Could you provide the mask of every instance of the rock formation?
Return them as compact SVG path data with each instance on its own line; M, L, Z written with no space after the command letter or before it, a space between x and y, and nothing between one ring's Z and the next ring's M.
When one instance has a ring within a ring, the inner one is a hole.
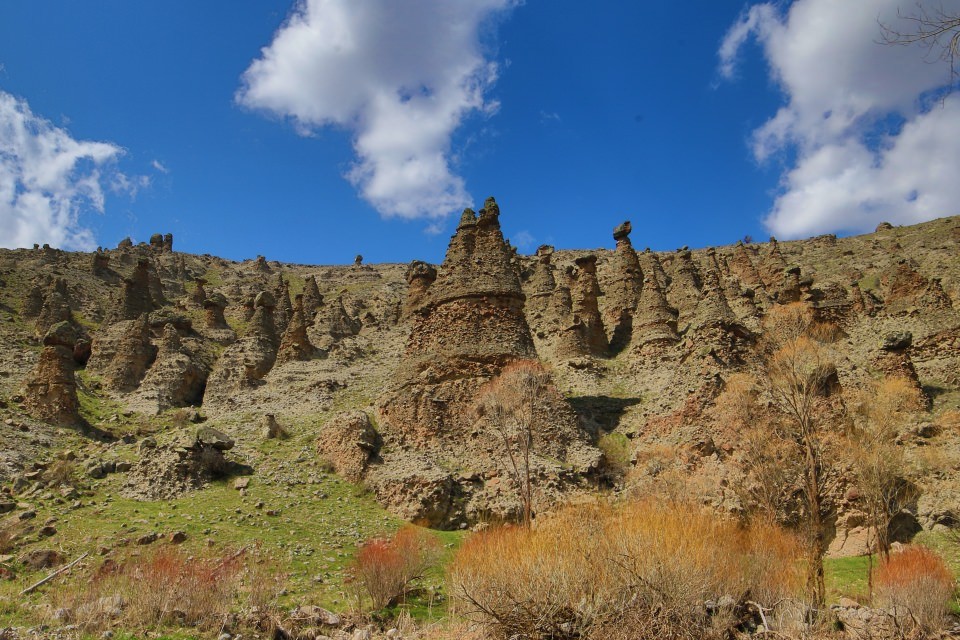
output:
M913 344L912 332L905 331L886 333L881 343L879 352L874 361L874 367L888 377L897 377L906 379L911 383L929 408L931 404L931 398L923 389L911 357L911 348Z
M268 264L264 256L258 255L254 263L253 267L256 272L265 273L272 273L272 270Z
M678 310L680 326L685 326L690 322L701 297L701 276L693 261L691 252L686 249L680 249L674 256L674 266L670 285L666 292L668 301L672 307Z
M278 335L285 331L293 313L293 306L290 298L289 285L288 281L284 279L282 273L278 273L277 282L273 293L276 304L274 316L274 321Z
M149 240L149 244L152 250L158 253L163 251L163 234L155 233L150 236Z
M98 247L97 251L93 254L91 263L92 267L92 273L97 276L102 276L110 273L110 255Z
M659 261L655 254L643 253L648 266L645 272L638 306L633 315L631 342L631 349L641 352L666 348L671 346L677 342L677 311L670 306L663 290L655 274Z
M73 351L78 337L74 328L68 322L62 322L50 328L43 340L44 348L34 369L23 384L24 407L28 414L39 420L61 426L76 426L83 423L79 413L79 404L74 369Z
M163 235L162 246L163 251L169 253L173 252L173 233L168 233Z
M602 318L599 309L598 299L601 293L597 280L597 273L596 269L597 257L592 254L575 258L577 268L571 292L572 301L573 323L579 326L583 342L589 354L597 356L602 356L606 354L609 346Z
M137 388L156 355L156 349L152 346L148 315L144 314L134 320L121 321L103 330L94 337L91 358L87 368L92 372L101 375L105 387L113 391L122 392L130 392Z
M224 312L228 304L227 298L218 292L215 292L208 297L206 295L203 302L205 326L210 329L228 329L229 327L224 316Z
M189 299L191 303L197 306L204 306L207 296L204 286L207 282L204 278L199 278L195 281L196 287L190 295Z
M478 429L475 411L479 391L508 365L523 360L535 360L537 356L523 310L524 297L511 252L500 231L498 204L490 197L477 217L472 210L465 210L434 284L428 290L428 299L416 312L402 363L396 374L396 385L377 402L383 438L392 443L393 456L383 454L383 464L372 467L366 478L384 504L398 513L439 526L450 526L496 508L488 500L479 498L489 488L468 479L459 480L441 467L456 459L476 470L495 469L502 463L490 457L498 442L495 434ZM539 444L538 465L547 470L558 461L566 461L574 474L585 473L597 463L595 452L587 443L574 413L562 398L552 396L545 414L552 420L545 428L554 436ZM397 487L399 479L408 484Z
M308 360L315 354L315 348L310 342L307 332L307 323L304 316L303 294L297 294L291 319L281 339L277 358L277 362L281 363L293 360Z
M314 326L319 333L331 337L335 342L344 338L357 335L362 327L360 321L348 313L344 305L344 299L342 294L334 300L326 303L317 314Z
M317 451L320 458L331 465L335 472L352 482L360 482L365 475L368 467L380 447L380 438L366 413L362 411L351 411L335 415L327 424L316 441Z
M34 319L39 315L43 307L44 301L47 295L47 290L49 285L48 281L42 278L38 278L32 282L25 297L21 305L21 316L26 319Z
M46 296L35 323L35 335L42 338L50 328L61 322L70 322L72 318L72 311L66 299L66 282L57 278Z
M271 292L263 291L256 296L254 304L255 310L247 333L243 338L227 347L217 361L208 379L204 400L216 405L233 401L236 394L260 383L276 363L279 341L273 319L276 302Z
M199 404L206 382L208 372L206 368L196 361L190 351L183 347L179 334L173 324L165 324L160 340L155 361L144 377L138 392L142 409L148 413L160 413L171 408Z
M526 297L526 313L532 329L539 332L546 330L549 319L548 314L554 292L557 286L552 263L553 247L548 245L541 245L536 252L536 262L533 272L529 278Z
M427 299L427 291L437 278L437 270L431 265L425 262L414 260L409 264L406 274L406 278L408 285L408 292L402 309L401 318L406 319L424 304Z
M139 259L130 277L123 279L121 295L118 307L114 311L110 318L111 321L132 320L152 311L157 307L151 291L150 262L145 259Z
M771 236L767 253L761 263L759 271L766 290L774 301L780 304L786 304L799 301L801 296L799 280L800 280L800 268L795 265L788 265L783 257L776 239Z
M614 229L613 235L616 245L611 261L612 279L605 294L608 299L606 322L606 326L611 328L610 347L615 352L622 350L631 340L633 314L637 306L643 286L643 275L638 256L633 247L629 238L632 227L630 221L626 221Z
M939 279L926 277L919 272L915 263L905 258L900 258L883 273L880 280L884 297L885 309L891 313L907 312L919 308L930 310L949 309L953 304L943 288Z
M306 277L304 284L303 297L303 303L304 317L311 325L317 312L323 303L323 297L320 293L315 276L311 275Z

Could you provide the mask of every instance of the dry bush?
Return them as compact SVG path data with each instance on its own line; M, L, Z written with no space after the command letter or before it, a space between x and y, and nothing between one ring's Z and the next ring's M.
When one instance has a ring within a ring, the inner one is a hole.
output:
M178 547L162 546L117 561L107 560L80 590L74 585L66 585L52 595L56 607L69 611L74 622L87 631L100 630L117 621L132 629L152 628L166 625L185 626L217 630L231 611L241 584L241 576L245 561L245 553L240 552L225 556L191 556Z
M391 538L374 538L361 545L354 560L348 569L348 583L352 586L361 609L365 599L369 601L373 610L377 610L391 605L407 594L414 582L423 576L426 571L437 562L439 555L439 543L433 535L412 525L407 525L398 530Z
M594 506L571 507L543 520L534 531L503 526L473 535L459 551L449 571L450 591L460 612L474 616L500 637L554 638L559 637L611 638L622 632L633 638L704 638L723 635L730 627L735 606L711 615L705 603L729 596L742 607L744 596L769 605L799 593L805 569L795 560L803 554L797 538L774 525L745 528L692 505L678 504L668 507L646 500L616 507Z
M947 606L953 596L956 584L953 575L941 557L929 549L921 546L910 546L901 552L890 556L874 571L875 595L877 604L889 609L907 635L924 637L932 635L943 629L947 621Z
M960 411L956 410L946 410L937 418L936 423L942 432L956 435L960 435Z

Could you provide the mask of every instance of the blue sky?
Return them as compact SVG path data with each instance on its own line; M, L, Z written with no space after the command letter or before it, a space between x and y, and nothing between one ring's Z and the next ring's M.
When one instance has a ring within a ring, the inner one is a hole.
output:
M611 228L626 218L634 221L634 246L659 249L732 243L748 234L758 239L865 231L883 219L902 224L959 213L960 104L953 93L944 100L923 100L950 81L946 67L926 60L921 49L878 45L880 20L896 20L896 1L797 0L791 4L703 2L683 14L674 3L471 0L304 0L169 0L165 2L9 0L0 5L0 247L44 242L72 248L115 245L124 235L145 241L153 232L173 232L178 250L242 259L257 256L310 264L345 263L361 252L369 262L440 261L461 208L497 196L506 234L526 253L547 242L562 248L612 247Z

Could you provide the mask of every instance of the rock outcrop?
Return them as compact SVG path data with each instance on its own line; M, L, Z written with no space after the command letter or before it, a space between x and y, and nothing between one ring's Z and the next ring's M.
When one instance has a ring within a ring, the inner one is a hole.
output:
M204 401L216 405L235 401L235 395L261 383L276 363L279 341L273 319L276 302L271 292L263 291L256 295L254 304L255 310L247 334L241 339L227 347L216 362L208 379Z
M882 274L881 279L885 308L888 313L901 313L922 309L926 311L949 309L952 305L952 301L944 290L940 281L935 278L927 278L918 271L915 263L905 258L900 258Z
M211 329L227 329L229 326L225 318L224 312L228 304L227 298L218 292L215 292L208 297L205 296L203 301L204 315L204 326Z
M72 321L72 310L66 298L66 283L62 280L56 280L44 301L35 323L35 336L40 337L46 335L50 328L59 323Z
M527 283L526 302L526 314L532 329L537 332L545 332L551 329L551 324L556 324L556 320L550 313L552 299L557 285L552 262L554 247L547 245L541 245L535 253L536 263Z
M106 328L94 337L91 358L87 366L90 371L101 376L105 387L115 392L129 392L136 389L156 356L156 348L152 346L148 314L144 314L136 319L119 322Z
M315 276L311 275L306 277L304 284L303 295L303 305L304 317L311 325L317 312L323 303L323 297L320 293Z
M609 347L606 332L599 309L599 297L601 293L597 280L597 272L596 267L597 257L592 254L575 258L577 268L571 290L573 322L577 329L588 354L596 356L606 355Z
M911 383L929 409L931 403L931 399L922 386L911 356L911 350L913 343L913 334L908 331L886 333L881 343L879 352L874 360L874 367L886 376L903 378Z
M611 329L610 346L615 353L621 351L631 340L633 316L638 304L643 286L643 275L638 256L633 247L629 238L632 227L630 221L626 221L614 229L613 235L616 245L611 261L612 278L605 294L608 300L606 319L606 326Z
M316 316L314 327L319 333L330 337L335 342L358 334L362 326L359 320L349 314L344 304L344 298L341 294L335 299L324 304Z
M366 413L361 411L352 411L335 415L322 430L316 442L317 452L320 458L331 466L335 472L354 483L362 481L371 462L376 456L380 446L380 438Z
M166 324L159 342L156 359L144 377L137 394L139 399L138 408L147 413L160 413L171 408L188 406L200 403L207 379L208 371L182 343L176 328L171 324Z
M670 306L678 310L679 324L683 327L689 323L702 296L701 290L702 286L700 273L693 260L691 252L687 249L681 249L673 255L673 268L670 286L666 292Z
M303 294L296 294L292 316L281 339L277 358L277 362L281 363L293 360L309 360L315 353L315 347L311 344L307 331L308 326L304 316L304 298Z
M437 277L437 269L425 262L414 260L409 264L406 274L406 278L408 285L408 290L401 314L402 319L407 319L426 302L428 289L435 281Z
M643 253L644 261L649 265L644 274L639 303L633 315L631 338L631 349L637 352L661 351L675 344L678 340L677 330L678 314L669 304L660 283L655 275L659 261L655 254Z
M482 472L473 478L455 477L443 468L455 460L476 471L502 469L503 461L491 454L499 447L496 435L477 426L476 405L481 388L513 362L536 360L537 355L523 311L524 297L512 252L501 234L498 204L490 197L478 216L471 210L465 210L436 279L427 292L427 300L413 313L413 323L395 386L381 397L377 406L382 438L389 444L390 454L381 452L383 463L371 467L365 479L385 505L404 516L446 528L497 510L496 505L486 498ZM538 453L538 472L557 477L557 461L568 463L573 476L589 472L597 462L596 450L589 446L574 414L563 398L551 396L547 413L551 423L543 427L553 435ZM411 480L404 487L396 486L397 478Z
M114 322L135 319L156 309L158 306L151 291L157 287L151 284L152 277L149 259L139 259L130 277L123 279L122 288L119 303L108 320Z
M75 329L68 322L62 322L50 328L43 340L44 348L35 367L23 384L24 407L28 414L39 420L61 426L77 426L83 424L79 412L79 404L74 369L73 351L78 337Z

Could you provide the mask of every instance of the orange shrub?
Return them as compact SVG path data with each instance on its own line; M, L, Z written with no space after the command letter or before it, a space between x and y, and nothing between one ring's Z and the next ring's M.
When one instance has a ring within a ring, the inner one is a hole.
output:
M692 505L663 505L647 500L612 508L604 506L574 506L539 522L536 529L496 528L471 536L457 554L449 573L450 591L462 613L476 617L500 636L609 638L618 636L638 638L708 637L723 634L730 625L729 610L710 615L704 605L707 600L720 601L725 595L737 599L749 591L752 599L770 604L797 593L802 585L801 546L794 536L775 526L745 528Z
M241 593L262 590L262 585L244 585L245 577L253 577L265 584L271 582L264 572L262 561L255 575L247 576L248 570L259 557L257 549L222 555L190 555L179 547L158 546L115 560L106 560L81 587L67 583L52 594L55 607L68 611L73 621L87 632L107 628L119 622L131 629L153 628L166 625L195 627L210 630L220 629L225 618L234 608Z
M936 632L943 628L946 622L947 605L952 597L956 586L954 576L940 556L924 546L910 546L901 552L892 555L874 570L875 594L879 605L890 609L903 628L911 629L922 636Z
M348 569L349 581L354 587L361 604L364 596L369 599L373 609L381 609L394 603L407 593L412 583L423 576L426 570L436 562L439 548L436 538L428 533L411 525L407 525L398 530L391 538L374 538L361 545L352 564Z

